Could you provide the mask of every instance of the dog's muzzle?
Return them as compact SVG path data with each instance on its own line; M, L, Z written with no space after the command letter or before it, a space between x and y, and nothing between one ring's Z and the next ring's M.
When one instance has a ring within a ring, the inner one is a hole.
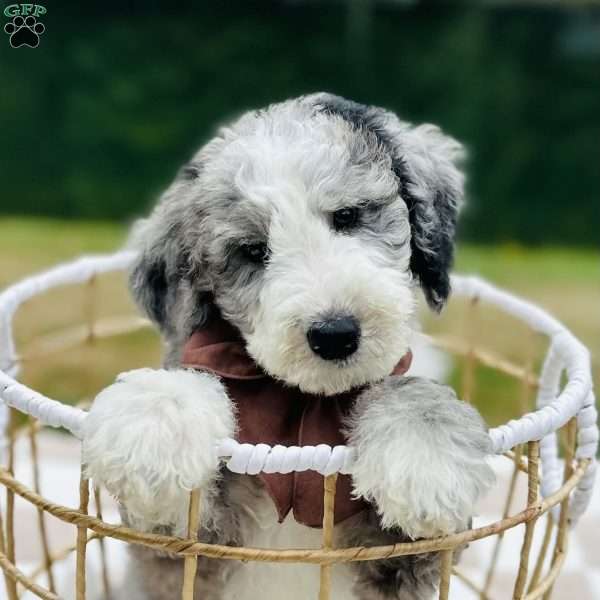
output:
M307 332L307 338L309 346L314 353L325 360L341 360L346 358L353 354L358 349L360 337L360 326L357 320L351 316L344 316L315 322L311 325Z

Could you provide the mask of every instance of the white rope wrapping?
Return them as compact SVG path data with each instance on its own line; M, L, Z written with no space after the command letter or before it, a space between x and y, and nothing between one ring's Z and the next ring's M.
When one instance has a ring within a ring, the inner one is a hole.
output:
M85 413L44 396L15 381L19 371L19 362L15 347L12 325L14 314L24 302L55 287L87 282L97 274L126 269L135 257L135 252L123 251L112 255L85 256L71 262L63 264L27 278L5 289L0 295L0 396L5 402L0 407L0 431L5 432L8 421L8 407L12 406L20 411L38 418L46 424L57 427L65 427L78 437ZM0 450L4 449L7 443L6 436L2 434Z
M81 440L82 434L82 425L88 413L81 410L48 398L29 388L17 382L0 371L0 395L7 405L36 418L45 424L54 427L64 427Z
M542 372L537 400L537 410L489 431L495 453L499 454L528 441L541 440L540 451L542 466L541 492L544 497L550 495L561 486L561 468L558 461L556 431L576 415L578 424L577 459L594 459L598 444L597 412L593 395L589 354L585 347L559 322L537 306L515 297L475 277L455 276L451 277L454 295L480 299L503 310L550 338L551 344ZM6 404L34 417L47 425L65 428L80 439L86 412L55 401L17 382L18 362L12 330L12 319L18 307L29 298L60 285L82 283L101 273L126 269L135 257L134 253L127 251L112 255L85 257L26 279L6 289L0 296L0 396ZM228 438L219 445L218 455L226 459L228 468L236 473L287 473L312 469L324 475L352 472L353 452L352 447L324 445L299 447L242 444ZM594 461L573 493L570 505L570 517L574 521L583 513L591 497L596 469ZM567 373L567 385L559 392L562 371Z
M9 411L8 406L4 403L0 403L0 459L4 465L6 462L6 452L8 445L8 441L6 433L8 431L9 423Z
M571 496L569 507L569 517L573 523L583 514L590 501L595 480L598 439L597 415L593 393L589 352L561 323L537 306L513 296L476 277L452 276L453 293L479 299L494 305L524 322L535 331L546 335L552 340L542 371L537 401L537 410L489 431L495 453L502 453L519 444L534 440L540 440L540 458L542 466L541 490L542 496L547 497L559 489L562 483L562 467L558 460L558 440L555 432L576 415L578 424L578 443L576 457L593 461ZM560 378L565 369L567 374L567 384L559 395Z
M561 487L562 479L562 469L558 459L558 442L556 432L552 431L540 440L540 456L542 475L540 479L540 490L543 497L548 497ZM562 364L555 344L551 344L545 359L540 378L536 405L538 409L547 406L558 396L562 370ZM558 519L558 506L554 506L553 510L554 516Z
M69 285L86 282L96 275L106 272L124 270L130 265L135 256L133 251L123 251L118 253L110 255L84 256L75 261L63 264L27 278L5 289L0 296L0 369L15 376L18 363L12 332L12 320L18 307L26 301L53 288L63 285Z
M349 473L353 462L353 448L346 446L338 446L332 447L325 444L314 446L292 446L288 447L277 445L272 447L266 444L242 444L232 439L227 439L219 447L218 454L222 457L229 457L226 464L229 469L236 473L255 475L261 472L268 473L287 473L314 470L325 476L335 473Z

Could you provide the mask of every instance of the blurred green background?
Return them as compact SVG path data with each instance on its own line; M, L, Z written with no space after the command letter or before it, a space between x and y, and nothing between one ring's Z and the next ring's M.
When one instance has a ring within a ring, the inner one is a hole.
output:
M131 219L147 211L183 161L226 119L248 109L303 93L324 90L396 110L405 120L435 122L468 146L469 202L461 221L457 270L476 272L545 306L567 323L592 349L597 376L600 344L600 262L597 251L600 240L600 6L588 3L524 2L443 3L428 1L282 1L164 2L150 0L91 3L42 2L48 11L41 19L47 28L37 49L9 47L8 36L0 37L0 283L1 287L28 272L87 251L110 251L123 242ZM46 360L44 374L27 373L42 390L71 399L91 394L125 367L159 362L156 344L148 345L143 338L113 340L93 368L82 369L84 354L75 353L60 364ZM517 389L480 371L487 417L496 422L517 411ZM500 319L490 320L486 342L517 362L523 361L523 339ZM56 315L73 316L75 300L40 303L23 325L23 340L30 339L33 322L47 331Z
M461 228L464 240L597 245L600 232L600 9L581 5L545 7L495 3L486 8L429 2L378 2L367 0L340 2L156 2L145 2L47 3L46 30L37 49L10 49L7 39L0 40L0 104L2 212L73 218L124 219L143 211L180 165L220 122L246 109L307 92L325 90L394 109L407 120L436 122L470 147L470 204Z

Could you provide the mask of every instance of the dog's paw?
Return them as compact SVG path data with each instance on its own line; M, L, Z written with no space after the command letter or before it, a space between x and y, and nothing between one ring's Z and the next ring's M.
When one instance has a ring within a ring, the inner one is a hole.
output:
M214 376L189 370L162 370L140 369L120 374L115 383L103 390L96 398L84 425L83 458L86 476L105 486L124 506L129 524L140 529L149 530L158 525L168 525L180 534L184 532L190 489L209 488L215 479L218 467L217 444L220 439L233 435L235 425L232 405L221 382Z
M486 459L491 451L491 443L482 419L474 408L458 400L450 388L425 379L391 377L361 394L348 424L348 441L356 449L356 460L352 473L355 493L374 503L381 517L381 523L384 528L400 527L412 539L453 534L468 527L477 500L493 483L494 475Z

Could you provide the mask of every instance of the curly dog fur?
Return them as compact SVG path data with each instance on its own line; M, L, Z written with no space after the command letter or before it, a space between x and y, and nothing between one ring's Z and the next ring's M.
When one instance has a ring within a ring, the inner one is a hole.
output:
M183 533L187 489L203 488L201 540L223 544L280 547L319 546L321 532L297 524L291 516L279 525L273 503L257 478L230 473L218 465L216 441L235 434L235 414L222 382L213 375L180 369L183 346L192 333L218 313L240 332L250 355L267 374L305 392L327 396L361 388L344 432L357 457L352 475L355 494L369 501L369 508L335 526L336 544L379 544L452 533L468 527L476 499L491 485L492 475L485 458L490 448L485 426L474 409L458 400L449 388L425 379L388 375L410 347L418 286L433 309L440 310L448 297L456 220L463 194L460 144L431 125L412 126L385 109L362 105L321 92L246 113L204 145L178 175L149 218L135 225L131 241L140 253L131 275L131 288L136 301L160 329L166 345L164 370L127 372L98 396L85 426L84 457L88 474L119 498L124 521L146 530ZM203 559L199 560L197 599L316 598L319 569L309 565L246 564ZM428 599L434 594L439 576L438 555L430 554L335 567L332 596L337 599L385 600ZM180 597L182 562L173 556L138 548L132 550L131 576L121 597L163 600ZM309 333L327 330L326 349Z

